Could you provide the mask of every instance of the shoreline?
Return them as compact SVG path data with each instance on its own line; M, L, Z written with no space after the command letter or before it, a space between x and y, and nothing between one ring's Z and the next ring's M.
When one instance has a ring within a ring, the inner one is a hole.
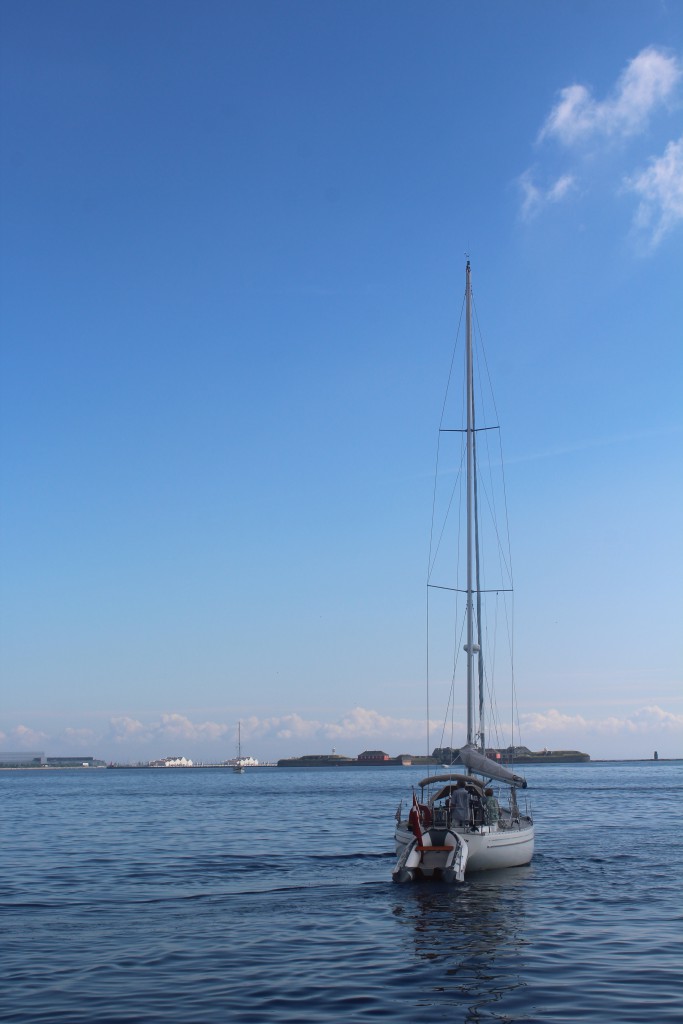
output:
M70 771L87 772L105 770L163 770L161 766L153 766L142 764L110 764L88 766L26 765L0 766L0 771ZM372 769L381 768L416 768L425 769L443 767L435 762L430 764L423 763L407 764L361 764L279 765L275 763L267 763L247 766L246 772L262 769L293 768L299 770L308 770L340 768ZM515 767L522 768L529 766L547 765L555 767L600 765L611 764L643 764L670 763L683 760L675 757L667 758L660 757L656 759L652 758L628 759L592 759L588 761L550 761L541 759L519 763L515 761ZM176 770L185 770L220 769L231 772L234 766L218 763L204 763L188 766L168 766ZM455 769L460 766L450 766Z

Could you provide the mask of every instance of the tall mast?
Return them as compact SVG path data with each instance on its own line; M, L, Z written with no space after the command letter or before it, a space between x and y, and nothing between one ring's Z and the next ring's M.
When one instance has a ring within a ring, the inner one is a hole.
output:
M466 267L466 369L467 391L467 431L466 435L467 445L467 642L466 646L467 660L467 743L472 745L474 738L474 691L473 668L474 645L473 626L473 557L474 450L473 365L472 342L470 263L468 259Z

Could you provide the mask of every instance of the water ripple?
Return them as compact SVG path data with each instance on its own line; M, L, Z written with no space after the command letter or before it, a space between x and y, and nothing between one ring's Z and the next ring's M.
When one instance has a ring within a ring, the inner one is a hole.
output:
M6 1024L119 1024L162 1021L166 1024L313 1024L386 1020L401 1024L428 1015L455 1021L554 1024L583 1020L622 1024L671 1024L679 1019L682 907L679 881L671 866L683 862L683 820L680 765L540 767L531 778L538 825L538 853L530 867L469 877L462 886L394 886L390 880L392 811L413 780L409 770L371 769L350 774L267 771L238 776L222 772L0 773L8 841L0 851L4 986L0 994L0 1012ZM359 805L369 809L363 834L345 827ZM648 821L634 821L627 808L648 804ZM289 807L286 815L265 813L272 806Z

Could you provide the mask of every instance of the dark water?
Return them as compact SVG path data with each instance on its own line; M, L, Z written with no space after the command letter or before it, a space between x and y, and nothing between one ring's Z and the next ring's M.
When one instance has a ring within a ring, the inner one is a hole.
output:
M431 884L400 887L391 883L393 814L398 801L422 775L419 769L252 770L244 775L214 770L0 772L0 795L4 835L0 855L3 984L0 993L0 1016L6 1023L158 1021L173 1024L228 1022L425 1021L605 1022L661 1024L681 1020L683 923L683 764L658 763L528 767L529 793L537 823L537 855L529 867L478 875L453 889Z

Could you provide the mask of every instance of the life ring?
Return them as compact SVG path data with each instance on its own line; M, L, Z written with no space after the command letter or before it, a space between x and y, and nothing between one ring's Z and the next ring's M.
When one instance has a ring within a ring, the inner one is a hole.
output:
M422 804L418 804L420 816L421 821L425 828L429 828L432 823L432 812L428 805Z

